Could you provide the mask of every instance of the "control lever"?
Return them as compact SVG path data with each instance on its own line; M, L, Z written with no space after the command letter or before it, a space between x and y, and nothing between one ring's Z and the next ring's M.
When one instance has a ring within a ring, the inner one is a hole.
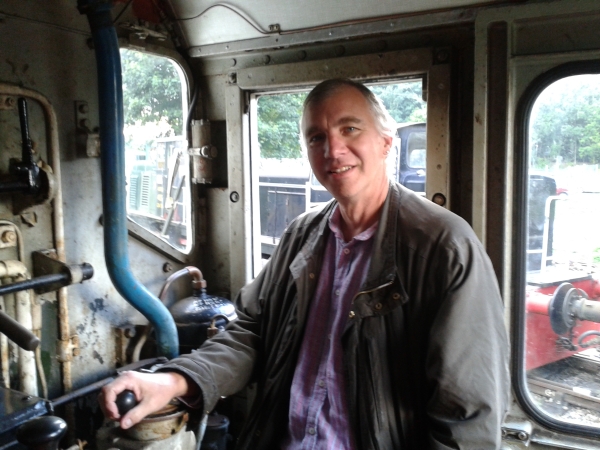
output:
M42 179L40 169L35 162L32 142L29 133L28 119L27 102L24 98L18 98L18 106L22 140L22 152L20 161L15 160L11 160L9 170L11 174L16 178L16 181L0 183L0 193L7 192L21 192L25 194L37 195L42 188Z
M133 391L129 390L125 390L120 393L117 396L115 403L117 407L119 414L121 417L136 406L137 406L138 402L135 395Z
M0 333L4 334L12 341L24 350L31 351L35 350L38 346L40 341L38 337L18 322L4 312L0 311Z
M30 420L17 429L16 436L18 442L24 445L31 450L58 450L59 443L67 431L67 426L65 421L59 417L53 416L42 416Z

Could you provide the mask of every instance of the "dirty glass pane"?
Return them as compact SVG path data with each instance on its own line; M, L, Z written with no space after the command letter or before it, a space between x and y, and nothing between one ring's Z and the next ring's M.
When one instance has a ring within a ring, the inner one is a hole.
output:
M600 75L583 75L564 78L548 86L536 100L530 116L529 149L526 279L526 367L529 392L533 401L542 412L560 421L596 427L600 426L600 310L598 279L600 264L600 173Z
M181 68L169 58L126 49L121 49L121 56L123 79L124 128L127 187L127 209L129 218L182 253L188 253L192 246L189 168L186 141L184 135L184 124L187 108L187 84Z
M304 99L309 91L297 92L262 94L255 96L255 107L253 119L255 125L252 140L252 165L253 177L259 188L253 208L254 231L255 273L263 266L256 261L267 261L286 227L295 217L309 209L329 201L332 197L312 175L308 161L301 149L299 141L299 123ZM421 192L425 190L425 134L426 104L422 98L422 79L368 86L380 98L398 124L397 134L388 162L389 176L411 189Z

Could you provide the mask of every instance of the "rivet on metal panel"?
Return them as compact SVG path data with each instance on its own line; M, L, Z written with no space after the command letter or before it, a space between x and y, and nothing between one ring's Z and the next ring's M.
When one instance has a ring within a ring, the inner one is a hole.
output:
M15 104L15 98L10 96L0 96L0 110L9 110L14 108Z
M238 192L236 191L232 191L230 195L230 200L234 203L238 202L240 200L240 196Z
M0 227L0 231L1 235L0 240L0 248L11 247L15 246L17 243L17 236L15 231L12 227L8 226Z
M231 61L231 67L235 67L237 63L237 61L234 57Z
M440 193L435 193L432 198L432 202L437 204L440 206L444 206L446 203L446 196Z
M299 60L303 60L306 59L307 55L306 51L298 51L297 53L297 57Z
M172 271L173 270L173 266L168 262L167 262L163 264L163 268L162 269L164 273L168 273Z
M437 48L439 49L434 49L433 58L433 63L436 64L447 64L450 62L451 58L451 49L449 48Z
M271 60L270 56L268 55L264 55L262 58L263 65L264 64L269 64L269 63Z
M384 40L383 40L376 42L374 46L376 49L376 51L381 52L386 50L388 45L386 41Z

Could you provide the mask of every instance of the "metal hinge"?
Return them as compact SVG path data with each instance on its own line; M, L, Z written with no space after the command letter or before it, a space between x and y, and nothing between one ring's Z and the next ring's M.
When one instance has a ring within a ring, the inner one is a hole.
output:
M532 423L528 421L508 421L503 424L502 429L502 439L508 441L513 440L519 441L519 443L525 446L529 446L533 429Z

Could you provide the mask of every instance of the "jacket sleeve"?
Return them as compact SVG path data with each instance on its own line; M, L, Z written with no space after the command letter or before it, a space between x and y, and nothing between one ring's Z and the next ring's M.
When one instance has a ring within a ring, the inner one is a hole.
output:
M430 421L430 449L499 449L501 442L501 426L507 409L510 396L510 382L508 367L509 344L503 317L503 306L492 265L482 246L474 237L463 237L450 248L444 261L438 268L435 275L443 289L440 293L441 302L433 320L430 332L426 364L426 374L431 387L427 413Z
M259 325L260 317L260 292L269 271L265 268L256 279L240 290L235 302L238 319L228 325L225 331L204 342L202 346L190 354L182 355L178 357L161 367L161 371L173 370L187 375L192 381L198 385L202 393L202 401L191 399L185 399L195 406L203 405L204 411L211 411L221 396L231 395L239 391L248 384L251 378L260 347Z

